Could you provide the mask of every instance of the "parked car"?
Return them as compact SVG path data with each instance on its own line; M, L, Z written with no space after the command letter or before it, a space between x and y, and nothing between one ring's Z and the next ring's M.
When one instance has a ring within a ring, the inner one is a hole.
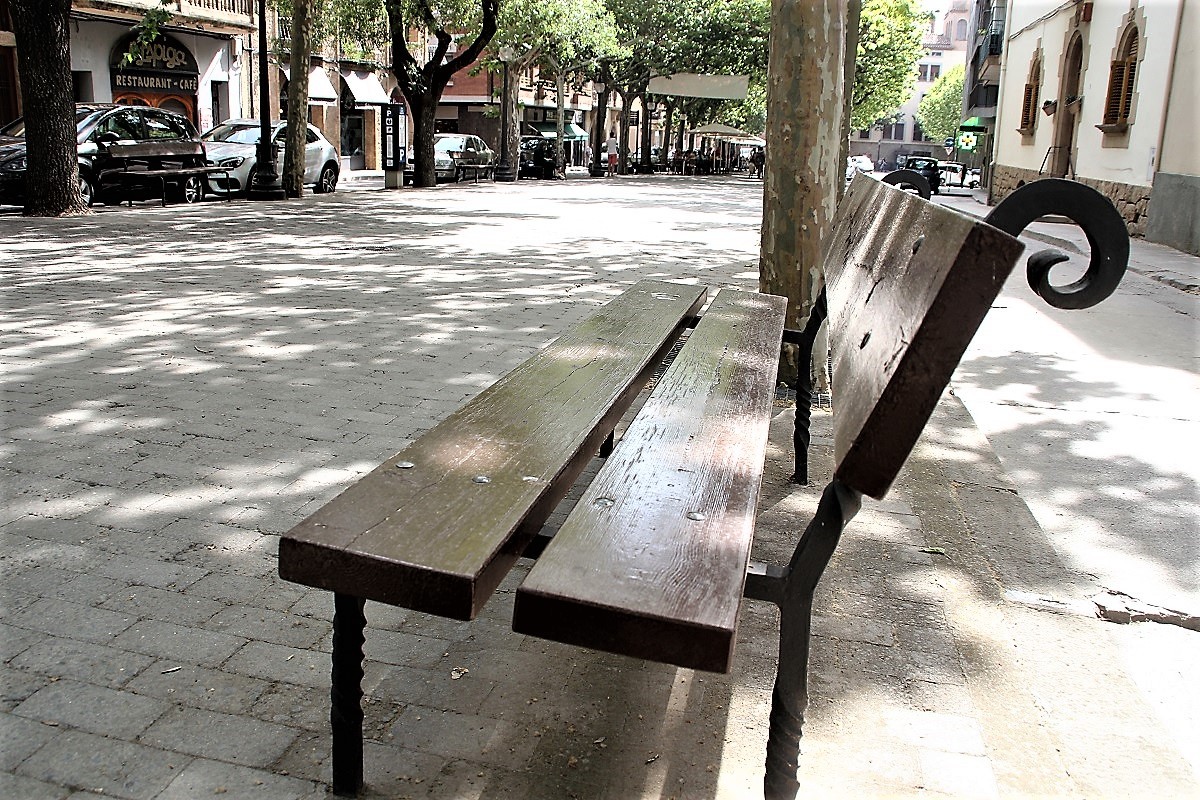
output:
M938 165L943 185L949 187L978 188L980 180L978 169L970 169L963 163L941 161Z
M435 134L434 149L434 165L437 179L459 181L469 177L490 179L494 177L497 154L478 136L467 134L441 133Z
M555 144L554 140L539 136L525 136L520 139L519 150L519 156L518 177L527 177L545 179L554 179L556 171Z
M229 168L228 176L217 172L209 176L209 190L220 195L245 193L249 187L252 174L257 162L257 147L261 134L261 121L252 119L229 119L203 134L210 165ZM340 172L338 155L334 147L315 126L308 125L306 134L304 183L318 193L335 192ZM274 125L272 140L276 148L277 168L282 172L286 134L286 121Z
M939 194L942 180L942 176L937 159L927 156L908 156L904 163L903 169L917 173L926 179L933 194Z
M206 163L203 147L197 155L195 145L200 143L199 135L190 121L176 113L151 107L88 103L76 105L76 122L80 191L86 204L124 199L124 189L118 194L118 165L108 151L108 146L148 143L162 144L167 154L178 142L181 155L176 159L186 167L202 167ZM27 162L24 118L11 122L0 134L0 203L24 205ZM203 198L204 179L202 175L187 175L164 184L168 192L188 202ZM149 196L154 189L150 184L135 189L140 197Z
M638 173L642 168L641 162L642 158L640 149L630 153L628 168L631 173ZM655 146L650 149L650 167L649 169L651 173L660 168L662 147Z
M874 164L868 156L860 155L850 155L847 159L845 178L848 181L852 179L856 172L873 172L875 168Z

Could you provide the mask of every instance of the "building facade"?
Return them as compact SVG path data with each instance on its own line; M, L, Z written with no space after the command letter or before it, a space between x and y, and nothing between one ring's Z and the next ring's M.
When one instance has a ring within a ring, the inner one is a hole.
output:
M1131 232L1196 254L1200 181L1200 157L1194 144L1197 102L1195 76L1200 73L1194 35L1200 28L1200 10L1183 0L1134 0L1128 3L1078 1L1067 3L1009 0L995 127L994 164L990 193L996 203L1021 184L1044 177L1065 177L1089 184L1111 198Z
M142 58L127 64L123 58L134 35L129 30L155 4L147 0L74 0L70 20L72 78L75 101L162 107L180 113L202 130L242 110L249 86L245 39L257 27L251 0L180 0L163 35ZM0 124L22 114L15 38L8 27L0 32ZM9 24L6 0L0 0L0 29Z
M917 80L909 99L887 119L878 122L870 128L852 133L850 140L850 155L866 154L872 161L889 169L894 168L899 158L910 155L928 155L943 159L953 155L953 151L947 151L942 140L933 140L923 132L917 119L917 109L934 82L952 67L964 64L972 38L969 21L970 8L966 0L954 0L944 14L933 16L924 34L922 44L924 52L917 66Z

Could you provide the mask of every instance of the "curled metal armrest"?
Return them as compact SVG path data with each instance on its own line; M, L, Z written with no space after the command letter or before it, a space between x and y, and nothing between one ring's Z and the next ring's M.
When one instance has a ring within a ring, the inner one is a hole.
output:
M1090 262L1086 273L1074 282L1061 286L1050 285L1049 272L1054 265L1067 260L1068 256L1056 250L1042 250L1031 255L1027 261L1027 279L1032 290L1052 306L1065 309L1089 308L1101 302L1114 292L1125 273L1129 256L1129 239L1124 220L1110 201L1096 190L1079 182L1060 179L1045 179L1029 183L1019 188L997 205L984 221L1017 237L1030 224L1044 215L1055 214L1069 218L1085 232L1090 248Z

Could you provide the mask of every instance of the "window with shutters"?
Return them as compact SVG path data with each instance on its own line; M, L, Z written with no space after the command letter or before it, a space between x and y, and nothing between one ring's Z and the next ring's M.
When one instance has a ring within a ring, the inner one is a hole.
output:
M1113 60L1110 69L1108 89L1106 93L1102 125L1096 126L1106 133L1121 133L1125 131L1132 120L1138 64L1139 32L1137 26L1129 26L1123 35L1117 58Z
M1042 69L1042 57L1040 51L1030 64L1030 70L1024 87L1018 131L1024 136L1032 136L1036 128Z

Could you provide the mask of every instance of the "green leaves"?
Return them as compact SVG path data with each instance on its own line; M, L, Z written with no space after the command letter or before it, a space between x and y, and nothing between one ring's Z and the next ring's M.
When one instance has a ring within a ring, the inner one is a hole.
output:
M856 129L867 128L902 105L908 97L916 79L915 65L923 53L921 27L927 18L912 0L863 0L851 110L851 128Z
M961 111L965 76L965 68L961 65L956 65L938 78L932 85L918 107L917 118L923 130L932 138L940 140L954 136L962 119Z
M124 67L144 58L147 52L147 48L159 37L161 28L169 22L172 16L169 10L170 6L170 0L160 0L160 6L146 10L142 18L131 29L137 32L136 38L132 41L126 53L122 55L120 66Z

